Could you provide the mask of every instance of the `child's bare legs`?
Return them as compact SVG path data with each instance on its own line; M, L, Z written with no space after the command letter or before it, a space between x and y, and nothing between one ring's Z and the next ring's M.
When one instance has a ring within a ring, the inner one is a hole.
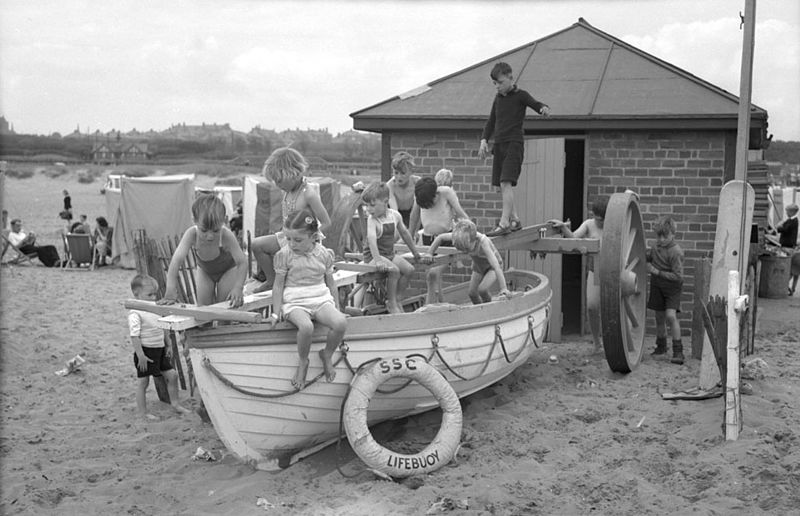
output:
M790 288L790 295L794 295L795 294L799 276L798 275L794 275L790 278L792 279L792 284Z
M195 274L196 280L196 292L197 296L196 303L204 306L214 304L216 301L216 285L212 279L201 269L198 267Z
M168 392L170 399L170 403L175 411L181 414L187 414L191 412L179 404L178 379L177 372L173 369L162 371L162 375L166 380Z
M681 332L680 325L677 318L677 311L672 308L667 308L665 312L663 312L665 315L665 333L669 332L673 341L681 340Z
M302 389L305 385L306 378L309 361L309 354L313 331L313 323L309 314L303 310L295 309L290 312L286 317L289 321L297 327L297 346L299 358L299 364L294 377L291 384L297 389Z
M388 296L390 300L393 300L395 311L388 307L389 302L387 305L390 313L403 313L403 309L397 300L403 296L411 275L415 271L414 266L402 257L397 254L392 261L399 271L399 276L397 280L394 296L390 294ZM387 286L387 290L389 290L388 285Z
M471 277L469 287L469 295L470 299L473 304L479 304L492 301L488 291L488 286L484 286L483 280L491 273L494 277L494 272L492 271L483 276L479 275L478 273L473 271ZM491 286L491 283L487 284Z
M273 259L275 254L280 250L280 243L277 235L269 235L256 238L252 240L251 245L253 255L259 267L264 273L266 277L266 281L253 290L257 293L272 289L275 279L275 275Z
M326 340L326 347L318 352L322 360L326 379L329 383L334 380L336 375L332 361L332 356L335 350L341 343L347 327L347 321L344 315L332 305L325 305L316 313L316 320L321 324L329 328L329 330Z
M667 339L666 316L666 311L655 311L656 327L656 335L658 339Z
M502 198L502 211L499 225L507 228L512 220L517 220L518 218L515 208L514 201L514 194L511 182L503 181L500 187Z
M137 407L137 414L144 419L154 420L159 419L154 415L148 414L146 410L146 391L149 384L149 376L138 378L137 383L136 399Z
M399 305L397 297L398 285L400 278L400 270L394 266L390 267L387 267L387 273L386 286L387 294L386 306L389 313L401 313L402 311Z
M427 291L427 296L426 303L429 304L442 302L443 298L441 290L442 278L442 274L444 267L430 267L426 275Z
M599 352L603 350L601 338L600 292L600 287L595 282L595 275L593 271L589 271L587 278L586 295L587 311L595 352Z

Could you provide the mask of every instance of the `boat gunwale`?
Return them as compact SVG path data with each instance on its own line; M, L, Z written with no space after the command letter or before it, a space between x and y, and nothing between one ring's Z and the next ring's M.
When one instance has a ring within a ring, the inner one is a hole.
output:
M542 274L530 271L512 270L510 276L515 274L540 278L539 285L510 300L477 305L468 305L460 309L451 309L418 313L414 312L402 314L355 317L348 320L348 330L344 339L345 343L394 337L410 337L427 334L434 330L436 334L501 324L517 319L546 307L551 302L552 292L549 288L549 279ZM263 324L245 324L229 325L212 328L194 328L187 330L187 346L191 349L209 349L235 347L296 346L296 329L288 323L281 323L281 327L269 330ZM359 327L390 317L396 321L401 317L409 321L409 316L428 316L434 320L445 314L463 314L467 311L491 309L494 313L497 309L509 307L504 303L509 303L514 308L540 295L542 299L537 303L523 310L500 310L499 314L491 318L478 318L469 323L463 320L450 321L447 325L440 320L436 321L439 325L435 327L429 326L403 329L390 326L381 331L364 331ZM234 333L269 332L271 342L267 341L255 342L228 342L217 340L207 342L216 337L223 337ZM327 329L315 329L312 342L324 342Z

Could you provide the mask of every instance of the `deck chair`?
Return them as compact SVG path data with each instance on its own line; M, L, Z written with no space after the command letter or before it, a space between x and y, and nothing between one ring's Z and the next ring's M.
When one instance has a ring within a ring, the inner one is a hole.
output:
M62 270L94 270L96 257L94 250L94 244L91 235L85 234L67 233L66 235L62 235L66 257L63 262L62 266ZM88 269L80 266L88 263Z
M9 240L7 230L4 230L1 236L2 238L2 253L0 253L0 262L5 265L16 265L25 263L29 263L33 264L32 259L37 257L36 253L26 253L22 251ZM14 256L7 260L2 260L10 249Z

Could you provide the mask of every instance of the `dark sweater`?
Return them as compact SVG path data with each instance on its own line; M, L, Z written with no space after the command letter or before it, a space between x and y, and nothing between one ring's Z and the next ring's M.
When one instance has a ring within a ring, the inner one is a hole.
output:
M514 141L523 142L523 125L527 107L533 108L539 114L546 105L536 100L526 91L515 86L507 95L497 94L493 102L489 117L483 130L482 139L489 140L494 134L494 142L497 143Z
M781 247L794 248L797 242L798 230L798 217L792 217L779 224L776 229L780 234L780 240L779 240Z
M683 279L683 261L684 255L680 246L674 240L665 246L655 245L647 251L647 261L652 263L659 271L658 277L664 280L677 283L682 283Z

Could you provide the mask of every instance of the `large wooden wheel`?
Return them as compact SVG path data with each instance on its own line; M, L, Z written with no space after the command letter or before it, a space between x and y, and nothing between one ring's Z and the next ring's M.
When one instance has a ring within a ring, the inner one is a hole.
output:
M604 222L602 243L596 268L600 275L602 330L605 355L610 368L616 372L627 373L633 370L641 360L645 330L647 274L645 240L641 217L636 196L630 193L615 193L609 201Z

